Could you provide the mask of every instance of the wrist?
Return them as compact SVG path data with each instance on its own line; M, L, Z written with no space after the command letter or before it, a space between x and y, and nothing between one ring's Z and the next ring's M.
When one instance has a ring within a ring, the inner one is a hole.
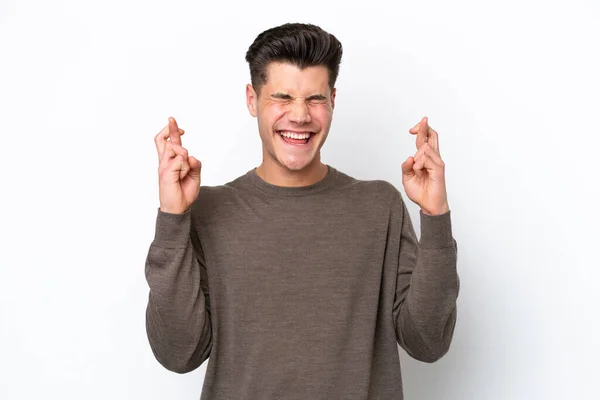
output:
M434 216L441 215L446 213L449 212L449 207L448 203L445 203L444 205L438 208L429 210L424 208L420 208L424 215Z
M161 212L171 214L178 214L180 215L185 213L188 209L188 208L181 210L183 209L178 208L162 207L163 206L159 207L159 209Z

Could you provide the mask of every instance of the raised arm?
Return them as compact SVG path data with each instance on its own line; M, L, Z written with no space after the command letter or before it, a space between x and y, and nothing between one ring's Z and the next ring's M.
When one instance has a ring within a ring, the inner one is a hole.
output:
M456 300L458 295L459 283L457 272L457 245L452 235L450 212L447 197L445 178L445 165L440 154L438 133L428 125L428 118L424 118L408 131L416 137L416 154L408 158L402 165L402 181L408 198L420 206L421 237L418 241L404 201L399 192L392 208L392 217L394 224L400 228L398 243L399 249L399 260L394 312L397 341L414 358L428 362L436 361L448 351L456 322Z
M183 373L194 370L209 357L212 343L212 334L207 282L202 251L195 229L193 217L194 203L199 194L200 182L200 162L187 154L187 150L181 146L181 136L184 132L178 128L174 119L170 118L169 123L155 138L159 159L159 181L160 205L156 221L155 236L146 258L145 272L150 291L146 314L146 326L149 343L156 358L164 367L174 372Z
M457 245L452 236L450 211L442 215L430 216L420 212L421 224L421 237L418 241L405 204L399 198L398 213L391 219L400 225L399 254L398 272L395 298L393 311L397 340L403 349L414 358L426 362L433 362L445 355L450 346L456 321L456 302L459 290L459 280L457 272Z

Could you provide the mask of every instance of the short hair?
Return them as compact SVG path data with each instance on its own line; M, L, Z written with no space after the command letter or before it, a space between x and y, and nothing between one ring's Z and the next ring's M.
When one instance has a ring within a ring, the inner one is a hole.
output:
M245 58L249 64L252 84L259 95L261 87L267 82L267 66L272 62L282 62L294 65L301 69L312 66L325 66L328 71L328 86L333 89L338 75L343 51L341 43L335 36L312 24L288 23L267 30L259 34L247 51Z

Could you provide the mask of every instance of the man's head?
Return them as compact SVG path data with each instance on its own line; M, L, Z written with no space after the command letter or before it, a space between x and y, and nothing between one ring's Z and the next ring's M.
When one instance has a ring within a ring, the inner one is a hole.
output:
M313 167L320 162L320 149L325 141L330 128L335 98L335 82L337 78L342 55L342 44L332 35L313 25L307 24L286 24L260 33L246 53L246 60L250 66L251 79L252 85L247 85L246 91L247 103L250 113L258 119L259 131L263 145L263 165L268 168L284 168L290 171L300 171L308 167Z

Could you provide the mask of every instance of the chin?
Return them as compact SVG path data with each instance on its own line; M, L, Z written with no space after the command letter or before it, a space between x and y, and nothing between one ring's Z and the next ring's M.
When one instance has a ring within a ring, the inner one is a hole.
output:
M291 146L282 142L280 145L275 147L275 158L281 166L290 171L302 171L314 165L318 160L318 149L321 147L316 143L312 143L310 142L304 146Z
M288 159L282 158L284 159L280 159L280 164L287 169L291 171L300 171L311 165L314 160L314 158L306 159Z

